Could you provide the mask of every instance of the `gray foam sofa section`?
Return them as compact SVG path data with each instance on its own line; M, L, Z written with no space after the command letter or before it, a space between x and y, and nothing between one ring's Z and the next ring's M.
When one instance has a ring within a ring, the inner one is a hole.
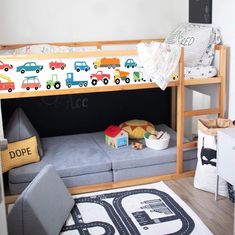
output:
M167 131L171 136L169 147L166 150L158 151L147 148L140 150L135 150L129 146L118 149L113 149L105 144L104 136L104 132L97 132L95 133L43 138L41 140L44 151L44 155L40 162L30 164L10 170L9 173L9 188L11 194L19 194L31 182L36 175L45 165L50 164L54 166L67 187L93 184L109 182L135 178L154 176L162 174L167 174L175 172L176 166L176 133L170 128L165 125L158 125L157 130ZM190 150L185 152L184 167L185 170L191 170L196 168L196 163L197 155L195 150Z
M59 234L66 220L67 219L74 204L74 201L61 179L58 175L56 171L52 165L46 165L28 186L18 198L10 212L8 216L8 229L9 235L54 235Z

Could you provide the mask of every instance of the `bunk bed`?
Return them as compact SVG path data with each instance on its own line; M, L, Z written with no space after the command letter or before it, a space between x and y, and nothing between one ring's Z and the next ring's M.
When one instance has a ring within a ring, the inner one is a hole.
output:
M178 74L178 78L169 82L168 87L172 87L172 128L176 130L176 170L172 173L135 179L120 180L115 182L108 182L90 185L85 185L77 187L72 187L68 190L73 194L84 192L95 191L111 188L115 188L164 180L188 176L192 176L194 171L183 172L183 159L184 149L191 149L197 146L197 141L184 142L184 121L185 117L189 117L210 114L217 114L221 117L224 117L225 94L226 66L226 47L221 45L216 45L215 49L219 52L219 61L218 74L216 77L200 79L201 78L184 80L184 51L182 47L181 52ZM81 50L77 52L65 52L38 54L0 55L0 60L19 68L18 76L25 77L25 71L21 72L19 66L29 62L36 61L37 63L44 62L50 66L49 63L55 61L73 60L73 66L71 62L70 67L75 66L74 60L83 61L87 59L91 63L90 58L110 58L123 57L126 62L131 57L137 58L137 50L133 46L140 42L159 41L163 40L153 40L148 40L107 41L93 42L69 43L56 43L50 45L57 46L77 47L86 48L94 48L97 50ZM70 85L66 82L60 89L48 89L46 81L48 78L44 81L44 89L34 89L27 90L22 86L18 90L13 86L9 91L9 87L4 89L0 90L0 99L26 98L42 96L47 96L88 93L107 92L159 88L155 83L143 81L137 83L132 77L132 81L127 83L121 79L118 84L114 80L108 84L94 83L87 81L89 85L85 87L85 83L75 86ZM209 84L218 84L218 108L194 110L184 110L185 96L185 87L197 85L206 85ZM132 49L125 49L117 50L103 49L106 47L119 46L121 45L132 45ZM9 50L29 46L27 45L2 45L0 49ZM13 82L9 80L11 73L10 69L5 74L9 74L7 82ZM57 68L53 68L50 74L55 71ZM38 71L36 75L38 75L42 72ZM130 72L134 74L133 68ZM58 72L60 75L63 71ZM86 72L84 67L82 68ZM9 203L11 200L7 200Z

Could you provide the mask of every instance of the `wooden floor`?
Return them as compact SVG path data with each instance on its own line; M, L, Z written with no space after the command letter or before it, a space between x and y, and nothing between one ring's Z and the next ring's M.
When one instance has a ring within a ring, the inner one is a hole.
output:
M209 193L193 188L193 177L188 177L186 178L174 180L164 181L177 195L181 197L201 219L207 226L213 234L218 235L233 235L234 210L234 206L232 202L225 198L219 197L218 201L214 201L214 194Z

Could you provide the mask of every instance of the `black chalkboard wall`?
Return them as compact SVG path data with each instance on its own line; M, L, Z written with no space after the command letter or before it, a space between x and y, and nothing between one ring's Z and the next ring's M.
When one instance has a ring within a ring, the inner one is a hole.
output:
M139 90L116 92L99 93L75 95L73 95L29 98L2 100L3 126L5 126L13 112L17 107L21 107L25 112L36 129L39 133L41 137L57 136L62 135L82 133L97 131L102 131L108 126L112 124L119 124L124 121L135 118L148 120L155 124L165 123L170 126L171 104L170 88L163 91L159 89L148 89L144 90Z
M212 22L212 0L189 0L189 22L192 23L200 23L211 24Z

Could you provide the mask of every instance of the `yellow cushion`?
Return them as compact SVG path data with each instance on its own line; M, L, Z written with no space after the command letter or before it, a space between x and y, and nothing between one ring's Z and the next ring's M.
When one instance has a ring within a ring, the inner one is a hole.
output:
M13 168L17 167L31 163L40 161L40 158L38 154L37 145L37 141L35 136L32 137L24 140L23 140L11 143L8 144L8 149L3 151L1 151L2 167L3 173L8 171Z
M134 119L125 122L121 124L120 125L119 127L127 132L128 132L129 138L134 139L140 139L144 138L144 133L147 131L151 133L153 133L155 130L155 128L153 124L147 121L143 120Z

